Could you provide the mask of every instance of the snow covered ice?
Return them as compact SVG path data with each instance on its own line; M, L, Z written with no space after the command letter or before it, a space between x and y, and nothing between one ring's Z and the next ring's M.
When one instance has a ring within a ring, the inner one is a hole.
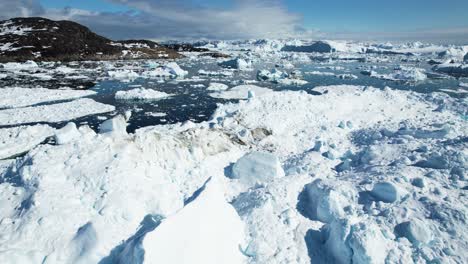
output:
M6 83L38 73L50 76L84 76L99 83L91 90L77 90L11 85L4 87L0 105L0 263L250 263L464 263L468 257L466 178L468 161L467 142L467 103L463 93L449 94L465 88L463 48L421 44L360 43L336 41L252 40L212 43L204 45L227 54L229 58L204 58L191 54L174 62L95 62L96 73L73 63L58 65L29 62L3 65ZM193 105L202 100L207 111L195 114L207 117L201 121L176 116L176 121L157 126L147 120L175 118L174 111L194 113ZM457 88L422 92L410 88L439 81ZM429 57L439 64L423 65ZM345 85L316 85L325 82Z

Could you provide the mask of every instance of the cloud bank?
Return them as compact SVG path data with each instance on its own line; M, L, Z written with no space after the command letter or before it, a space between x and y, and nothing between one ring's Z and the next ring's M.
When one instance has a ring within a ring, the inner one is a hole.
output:
M300 15L289 12L279 1L269 0L240 0L234 1L232 6L223 9L194 5L192 1L180 0L108 0L111 2L127 6L133 10L128 12L93 12L71 8L61 9L44 9L37 0L25 0L12 2L11 0L0 0L0 5L7 5L7 9L12 11L1 10L0 15L3 19L16 16L42 16L57 20L64 19L76 21L90 27L96 32L115 39L139 38L156 39L233 39L305 37L310 36L311 32L302 27L302 19Z
M206 39L221 39L225 40L263 38L335 39L393 41L420 41L468 44L468 28L425 29L403 32L325 32L307 29L303 26L302 15L291 12L282 4L281 0L232 0L229 6L222 8L196 5L190 0L105 0L111 3L127 6L130 11L124 12L99 12L70 8L58 9L44 8L38 0L0 0L0 19L22 16L41 16L57 20L72 20L88 26L95 32L113 39L144 39L165 40L174 39L183 40Z

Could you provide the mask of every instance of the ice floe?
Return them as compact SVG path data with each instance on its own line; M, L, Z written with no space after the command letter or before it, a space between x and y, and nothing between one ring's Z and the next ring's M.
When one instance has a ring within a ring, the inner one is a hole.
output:
M53 135L54 129L46 125L37 125L35 126L21 126L12 128L8 128L0 129L0 159L13 158L14 156L26 153L30 150L44 141L49 137Z
M169 94L151 89L139 88L138 88L126 91L119 91L115 94L115 98L118 100L156 100L166 98L171 96L173 95Z
M96 91L84 90L71 90L69 89L57 90L41 88L28 88L10 87L2 88L2 96L0 99L0 108L14 108L34 105L37 104L55 101L75 99L78 98L96 94Z
M32 123L45 122L55 123L69 120L89 115L110 112L115 110L114 106L99 103L91 99L85 99L80 99L69 102L46 105L0 110L0 125L15 125Z
M272 92L272 90L268 88L261 87L254 85L241 85L234 87L224 91L215 92L210 94L211 97L225 99L247 99L253 95L261 96L267 93Z

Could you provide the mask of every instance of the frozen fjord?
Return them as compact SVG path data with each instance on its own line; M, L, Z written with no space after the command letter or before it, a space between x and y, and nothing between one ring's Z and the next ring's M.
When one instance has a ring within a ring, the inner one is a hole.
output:
M32 149L23 157L1 161L2 174L0 188L1 217L0 259L2 263L153 263L160 261L183 263L224 263L226 255L234 263L376 263L463 262L466 258L466 184L467 146L466 99L439 92L420 93L389 88L384 89L355 85L314 86L312 93L305 88L278 89L277 80L300 78L286 61L302 61L312 56L297 52L269 51L267 44L245 43L260 50L252 55L243 55L233 51L234 56L255 56L259 60L271 61L274 77L262 80L241 61L205 70L215 72L232 72L238 80L217 76L200 82L191 75L178 79L161 80L175 85L205 83L192 89L202 89L220 81L229 86L214 93L240 101L226 101L219 105L208 121L176 123L141 128L130 134L125 131L126 123L136 116L117 116L103 123L98 134L83 123L58 130L48 127L10 129L9 136L1 140L10 144L30 137ZM348 63L315 64L316 71L347 72L338 67L350 68ZM173 238L184 243L191 254L175 254L178 245L164 242ZM140 98L160 105L170 98ZM56 144L37 144L50 135L55 136ZM127 71L142 71L138 63L135 70L126 65ZM174 94L173 90L160 88L160 92ZM395 76L401 76L402 68L395 68ZM71 99L67 104L91 99ZM157 71L171 72L167 65ZM420 81L420 73L409 72ZM16 109L31 108L21 103ZM354 52L353 56L368 56ZM233 45L224 52L236 49ZM186 219L200 219L198 223ZM386 59L380 54L374 58Z

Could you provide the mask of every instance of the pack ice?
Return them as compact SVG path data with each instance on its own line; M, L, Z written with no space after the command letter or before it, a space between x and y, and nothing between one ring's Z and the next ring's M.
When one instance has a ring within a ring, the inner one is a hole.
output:
M58 130L43 126L8 131L1 139L5 148L0 152L6 160L0 161L0 263L383 263L464 263L468 259L467 206L466 193L467 143L466 102L441 93L421 94L409 91L353 86L316 87L317 96L301 91L277 91L253 86L221 87L217 93L228 98L241 98L241 102L220 104L209 122L187 123L141 128L131 135L126 132L126 117L118 116L103 123L98 134L88 127L71 124ZM17 142L25 146L17 151L7 151ZM52 134L56 140L45 144L39 143ZM29 150L26 154L15 158L11 155ZM249 91L255 91L255 96L249 96Z

